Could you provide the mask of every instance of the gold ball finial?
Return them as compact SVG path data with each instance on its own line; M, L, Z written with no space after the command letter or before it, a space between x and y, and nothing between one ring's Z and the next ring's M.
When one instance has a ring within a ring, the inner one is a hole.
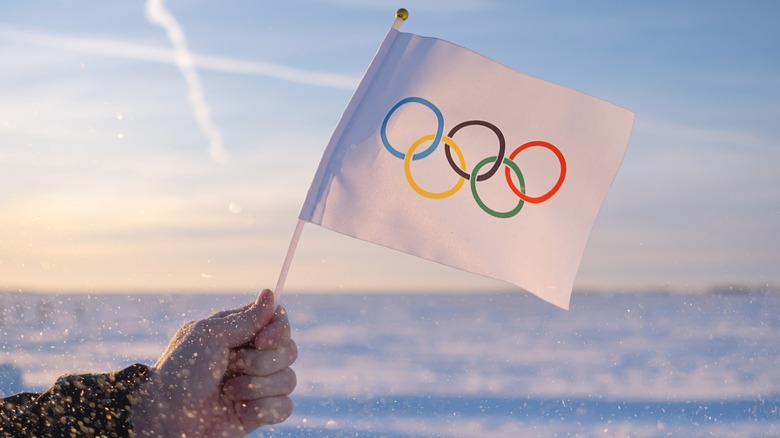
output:
M399 18L404 21L408 19L409 14L408 10L404 8L399 8L396 13L396 17Z

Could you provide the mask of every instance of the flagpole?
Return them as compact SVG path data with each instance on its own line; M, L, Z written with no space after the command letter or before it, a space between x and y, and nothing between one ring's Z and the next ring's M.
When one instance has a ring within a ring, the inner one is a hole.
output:
M278 305L291 264L306 220L299 219L290 242L276 286L274 290L275 304ZM396 11L395 18L392 28L397 31L403 22L408 18L409 14L406 9L401 8ZM345 114L349 111L349 107L345 110ZM336 133L340 129L337 124ZM382 47L380 47L380 54L382 51ZM357 94L360 90L360 87L356 92ZM369 72L365 75L369 77ZM314 177L316 182L317 176ZM387 38L383 45L387 42ZM322 161L326 161L324 157ZM334 132L334 137L337 135Z
M285 281L290 268L293 257L300 239L305 221L299 219L297 223L286 254L274 292L275 304L278 304L279 301L284 288Z

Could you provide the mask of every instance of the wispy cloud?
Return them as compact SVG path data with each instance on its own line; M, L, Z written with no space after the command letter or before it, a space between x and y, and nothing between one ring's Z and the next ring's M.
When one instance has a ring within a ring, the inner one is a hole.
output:
M129 59L175 65L173 50L153 45L119 40L98 36L79 36L26 30L0 24L0 38L30 45L78 52L93 55ZM195 68L219 72L267 77L302 84L349 90L355 89L360 76L354 76L302 69L271 63L199 54L191 51L191 59Z
M636 120L635 129L637 133L645 135L653 135L673 139L678 142L684 142L707 145L712 144L717 144L738 145L742 146L749 145L767 145L768 142L755 133L747 130L739 130L714 127L695 127L664 121L647 118Z

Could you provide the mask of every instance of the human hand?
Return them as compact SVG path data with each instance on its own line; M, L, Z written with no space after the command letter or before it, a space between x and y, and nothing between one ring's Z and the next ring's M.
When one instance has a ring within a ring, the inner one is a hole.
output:
M242 437L256 428L284 421L292 413L292 403L289 396L296 384L295 374L289 367L297 357L297 348L290 336L290 327L285 311L280 308L275 312L272 291L264 290L258 298L257 302L242 308L218 313L206 319L185 324L177 331L166 350L150 371L150 379L142 384L136 396L132 422L137 436L206 437Z

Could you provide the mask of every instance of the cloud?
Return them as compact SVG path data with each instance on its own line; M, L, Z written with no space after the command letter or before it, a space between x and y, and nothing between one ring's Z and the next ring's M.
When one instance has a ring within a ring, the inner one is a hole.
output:
M696 144L697 146L715 144L738 145L766 145L768 142L753 132L742 130L708 127L695 127L663 121L644 118L637 120L635 128L638 133L645 135L652 135L672 139L677 142L690 143Z
M174 55L172 50L152 45L126 41L121 41L104 37L89 37L25 30L0 24L0 38L16 41L25 44L41 47L72 51L93 55L129 59L175 65ZM250 75L271 78L301 84L348 90L353 90L361 77L301 69L272 63L198 54L191 51L191 58L194 68L225 73Z

